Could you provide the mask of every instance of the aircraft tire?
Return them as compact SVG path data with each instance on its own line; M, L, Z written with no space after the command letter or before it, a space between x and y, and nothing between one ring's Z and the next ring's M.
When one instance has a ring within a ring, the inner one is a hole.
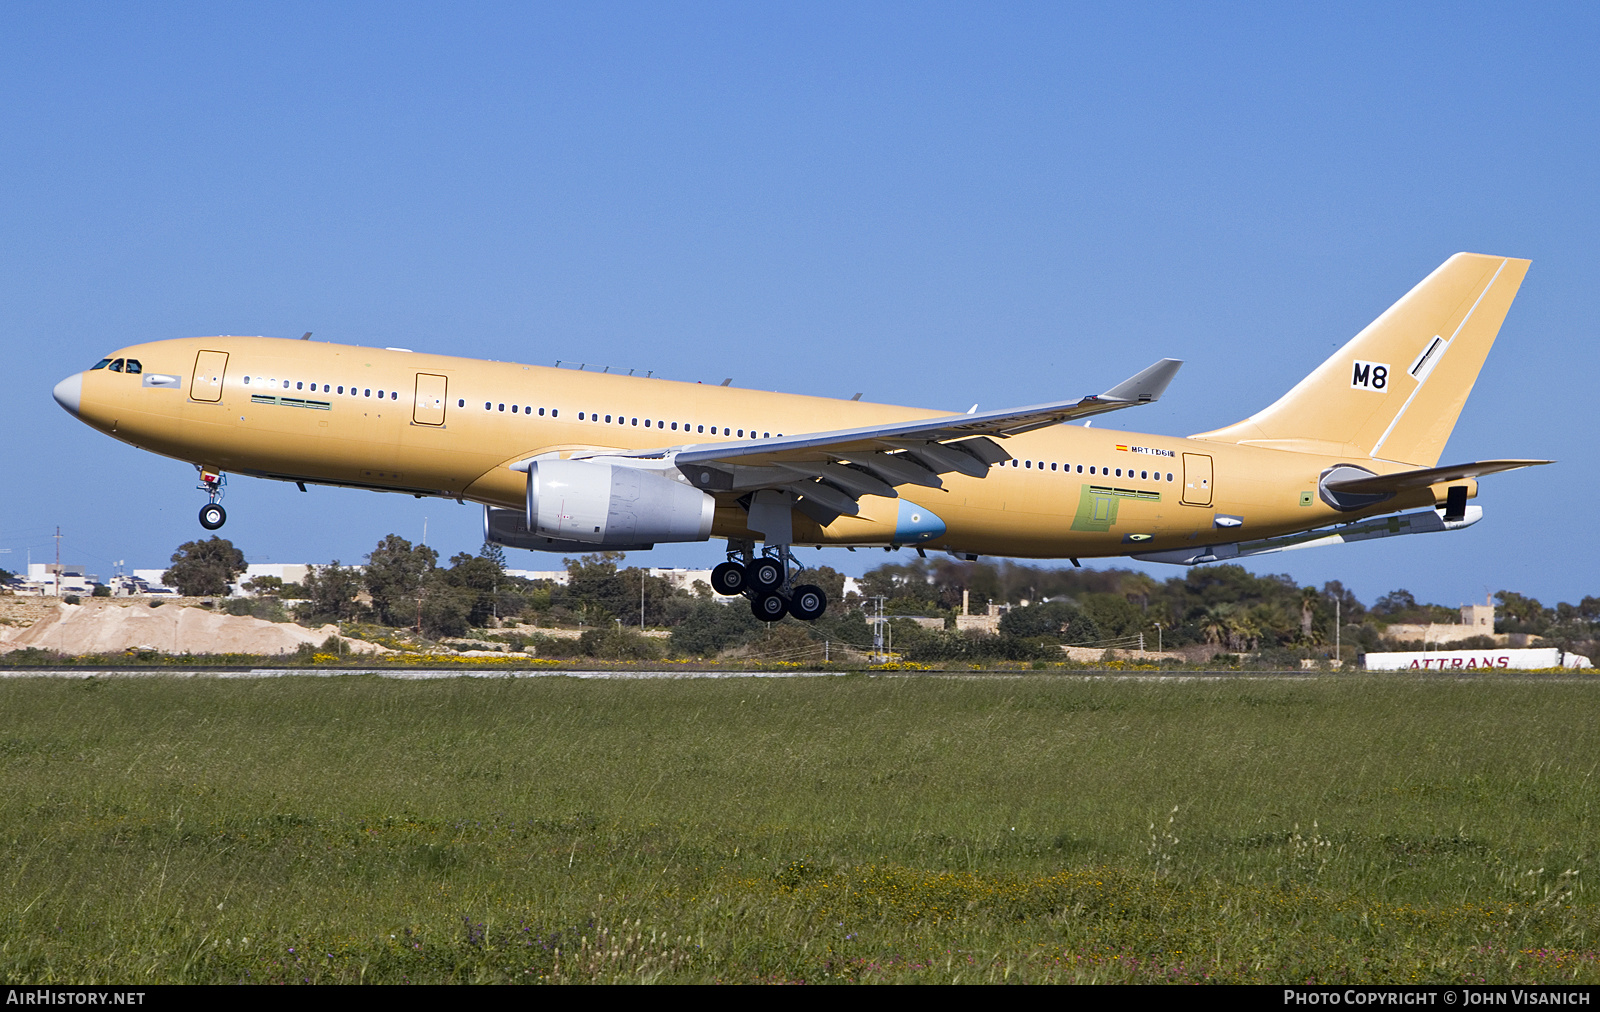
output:
M738 563L730 561L718 565L711 572L710 582L713 590L721 596L735 596L741 594L750 582L744 567Z
M762 592L756 594L751 600L751 609L754 616L759 620L765 622L775 622L781 620L787 613L789 609L788 603L781 595L774 592Z
M226 512L220 504L210 503L203 507L199 513L199 522L204 529L211 531L217 530L224 526L227 517Z
M794 589L789 606L789 613L797 619L810 622L820 618L826 610L827 600L824 590L812 585L803 585Z
M754 561L746 570L750 585L758 591L773 591L783 584L785 576L784 567L777 559L761 558Z

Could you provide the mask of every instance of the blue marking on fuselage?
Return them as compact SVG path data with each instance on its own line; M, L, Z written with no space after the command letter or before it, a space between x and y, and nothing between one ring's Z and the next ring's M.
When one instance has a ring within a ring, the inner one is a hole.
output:
M895 544L919 544L942 536L946 531L946 525L941 518L925 507L901 498L898 502L897 518L894 539Z

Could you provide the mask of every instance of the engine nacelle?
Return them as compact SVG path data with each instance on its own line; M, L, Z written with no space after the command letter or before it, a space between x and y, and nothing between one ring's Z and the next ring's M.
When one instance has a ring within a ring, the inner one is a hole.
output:
M593 544L569 540L554 539L533 534L526 527L524 510L507 509L484 506L484 540L502 546L530 550L569 553L582 553L595 549ZM653 544L606 546L619 551L640 551L654 548Z
M710 537L715 505L714 497L691 486L637 468L607 463L553 459L531 462L528 468L525 526L532 537L574 542L589 546L637 548L657 543L704 541Z

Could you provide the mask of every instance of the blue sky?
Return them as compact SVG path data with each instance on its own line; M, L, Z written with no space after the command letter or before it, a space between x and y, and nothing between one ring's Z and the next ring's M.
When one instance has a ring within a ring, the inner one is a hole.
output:
M58 523L66 561L155 567L199 531L192 467L129 448L80 425L50 401L51 386L122 343L216 333L294 336L547 364L580 360L753 387L951 408L1012 406L1099 391L1163 355L1188 361L1163 402L1100 423L1179 435L1227 424L1270 402L1456 250L1530 257L1534 264L1444 458L1558 457L1559 465L1484 480L1485 521L1467 532L1277 555L1249 565L1312 583L1341 578L1368 602L1396 586L1449 605L1506 587L1552 602L1600 593L1592 401L1597 362L1597 11L1592 5L1426 5L478 4L14 4L0 6L0 336L10 379L0 405L0 568L50 558ZM225 532L254 561L357 561L391 530L449 553L478 547L479 511L450 503L240 479L230 484ZM632 557L656 565L708 565L721 557L715 541ZM806 552L807 558L857 573L882 555ZM515 566L554 568L560 559L513 552Z

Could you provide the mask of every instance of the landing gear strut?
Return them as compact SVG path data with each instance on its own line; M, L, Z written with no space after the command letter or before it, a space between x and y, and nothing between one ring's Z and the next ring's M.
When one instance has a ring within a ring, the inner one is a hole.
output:
M824 614L827 604L825 592L813 585L792 586L791 581L793 563L789 545L766 546L761 556L755 556L751 544L746 542L730 550L728 560L715 568L711 575L712 589L724 596L742 595L749 598L752 612L757 619L766 622L778 621L787 614L804 621L814 621Z
M215 531L224 526L227 518L226 512L219 502L223 495L222 487L226 484L226 477L219 473L214 473L201 468L198 489L207 493L210 501L199 511L199 521L204 530Z

